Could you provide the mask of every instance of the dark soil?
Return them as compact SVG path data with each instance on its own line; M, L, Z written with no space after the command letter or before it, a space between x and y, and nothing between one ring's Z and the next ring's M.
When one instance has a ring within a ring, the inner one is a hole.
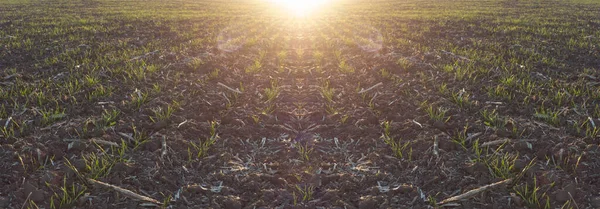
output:
M588 103L587 112L598 99L586 96L574 97L571 104L559 105L533 98L524 103L526 95L516 94L512 100L498 100L487 93L502 73L483 59L463 58L446 51L446 45L476 49L470 40L504 43L514 35L489 31L495 19L512 16L541 7L546 10L563 6L576 9L582 5L548 1L539 4L516 1L462 2L463 9L454 9L448 18L441 20L434 14L450 4L430 2L358 1L356 5L336 6L304 19L265 10L271 7L247 3L204 2L114 2L101 0L77 2L48 1L26 3L29 12L22 11L19 4L0 4L0 11L13 11L0 16L0 52L0 87L16 96L1 97L0 104L8 114L0 117L0 124L26 124L20 132L0 139L0 208L48 208L65 196L60 187L84 192L64 208L134 208L155 207L188 208L415 208L438 207L437 202L504 179L494 175L484 163L478 162L473 151L477 145L504 140L508 143L491 145L487 152L507 153L517 157L510 172L516 180L447 206L462 208L543 208L547 200L551 207L600 208L599 139L570 129L570 121L577 113L568 111L556 127L534 118L538 105L560 108ZM541 63L523 74L541 73L556 83L577 83L580 72L566 71L570 67L599 69L597 45L593 51L574 49L565 53L550 49L538 52L543 56L553 57L563 64L561 68L548 67ZM127 146L121 161L114 162L109 173L94 179L157 200L165 205L151 204L87 181L92 172L87 162L92 154L118 156L117 149ZM62 87L74 79L83 82L86 74L97 76L103 85L113 92L101 97L87 97L100 86L89 86L68 95ZM257 36L257 42L226 49L219 48L218 34L228 27L243 31L244 41ZM458 80L455 75L442 69L447 64L465 62L489 70L472 79ZM47 12L58 14L57 21L79 27L101 25L107 31L97 32L83 28L56 35L41 29L54 27ZM211 121L218 123L216 142L198 159L189 143L209 140ZM439 89L443 82L452 91L463 89L470 94L470 105L461 108ZM483 123L481 111L494 109L511 121L499 129ZM532 205L515 192L524 185L538 186L541 205ZM383 139L385 121L391 124L389 136L409 146L400 158ZM449 121L435 121L428 116L424 102L448 109ZM26 85L55 99L38 106L32 94L17 96ZM139 80L127 76L142 62L160 67ZM45 124L39 109L64 108L66 116ZM102 128L97 127L104 110L120 110L120 115L113 125ZM157 107L164 108L170 104L175 108L172 118L158 121L151 120ZM10 34L35 41L31 49L10 47ZM461 19L453 17L477 7L484 13L494 11L498 7L498 13ZM137 108L130 103L137 89L150 94L148 101ZM376 14L421 13L432 17L383 18ZM501 57L511 47L508 43L491 52L510 65L508 57ZM265 88L271 88L275 81L280 91L272 101L267 101ZM468 139L464 147L453 141L462 130ZM330 102L322 92L326 83L335 90ZM263 65L255 72L246 72L259 58ZM579 13L564 20L575 21L590 17ZM355 71L343 71L338 56ZM139 146L131 139L139 136L148 139ZM379 28L373 35L362 34L368 27ZM72 55L64 54L77 47L87 49ZM585 25L591 30L599 30L597 21ZM68 13L91 21L75 22ZM19 32L28 28L40 29L43 33ZM60 61L50 64L44 60L58 56ZM564 46L561 38L547 45ZM360 37L368 37L370 46L360 42ZM403 38L407 45L389 43ZM191 64L195 58L203 61L198 67ZM288 54L283 61L278 58L279 52ZM312 151L302 156L301 147ZM541 35L530 44L540 44ZM205 41L197 45L191 42L198 39ZM133 55L125 49L138 49ZM234 19L230 22L215 14ZM78 37L69 42L69 34ZM383 76L382 70L389 72L391 76ZM194 12L211 14L205 17Z

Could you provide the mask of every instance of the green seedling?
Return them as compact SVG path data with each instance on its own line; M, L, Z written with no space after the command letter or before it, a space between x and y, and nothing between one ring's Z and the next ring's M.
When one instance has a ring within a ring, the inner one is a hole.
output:
M133 136L132 135L133 141L131 142L133 146L134 151L135 150L139 148L139 147L150 140L150 139L145 132L142 131L137 129L135 125L132 124Z
M253 120L256 124L259 124L260 120L260 116L256 115L253 115L251 116Z
M411 60L403 57L401 58L399 58L396 62L396 63L400 68L405 70L408 69L413 66L413 64Z
M480 145L480 144L479 140L476 140L473 144L471 148L476 158L471 161L478 162L485 162L484 158L485 156L484 150ZM485 151L487 152L487 148Z
M116 162L114 158L106 153L98 154L92 152L86 156L83 156L85 164L86 170L88 172L87 176L92 179L96 179L105 177L110 173L112 168Z
M313 54L313 58L315 61L316 65L320 68L322 66L323 62L324 56L323 52L319 51L315 51Z
M512 93L503 85L497 85L496 87L488 89L488 95L495 98L509 100L507 101L511 101L513 97Z
M155 83L154 85L153 83L153 87L152 89L153 93L157 94L161 92L161 87L160 85Z
M253 64L247 67L246 66L245 72L249 74L252 74L260 72L262 68L262 64L261 60L255 60Z
M547 194L547 192L550 188L554 186L554 181L545 192L542 192L541 187L537 185L537 179L538 178L534 177L533 185L526 184L524 185L514 187L513 190L526 204L529 208L542 208L547 209L551 208L550 203L550 198Z
M150 116L151 121L155 123L159 122L160 121L166 121L170 120L170 119L173 114L175 110L176 106L178 106L176 102L173 103L175 104L170 104L165 108L159 107L151 111L155 112L154 113L154 116Z
M499 116L499 115L496 111L496 109L489 111L486 109L485 109L481 112L482 118L483 116L484 125L485 125L489 127L500 129L498 128L503 128L506 126L507 122L507 120Z
M161 207L162 209L166 209L171 207L170 205L172 201L172 195L165 195L163 194L164 197L162 203ZM162 195L162 192L161 193Z
M313 195L315 188L315 187L311 185L307 185L303 186L296 185L296 187L295 187L298 192L302 197L301 201L303 202L307 202L313 199ZM294 198L294 202L297 202L296 199L297 198ZM295 195L295 192L294 193Z
M340 124L345 124L350 116L351 115L345 114L340 118Z
M280 92L280 88L279 88L277 80L271 80L271 87L269 88L265 88L264 91L266 99L267 104L268 103L276 99L278 96Z
M386 78L391 78L391 76L392 76L390 72L384 68L383 68L381 69L380 70L380 74L382 77L388 79Z
M147 102L148 100L148 93L144 93L137 89L130 95L131 99L131 104L138 110L140 110L141 106Z
M40 111L40 112L42 116L42 125L45 126L49 125L57 121L66 117L65 110L60 108L56 108L56 109L47 110L45 109Z
M310 154L311 154L314 149L314 148L308 146L310 145L303 145L299 143L294 146L297 148L298 152L303 160L305 161L309 161Z
M439 87L438 89L439 93L443 95L447 94L449 90L448 89L447 83L442 83Z
M410 143L410 142L401 143L401 140L396 140L389 136L389 130L385 130L389 128L388 124L384 123L384 133L381 138L383 139L384 143L390 146L394 155L398 158L403 160L405 156L408 157L408 161L411 161L412 157L412 147L409 147Z
M542 104L542 106L536 109L535 112L534 117L540 119L549 124L552 125L556 126L559 125L560 121L559 117L560 111L556 110L554 110L554 111L549 108L545 108Z
M98 126L99 124L103 127L111 127L116 125L117 123L118 116L120 115L120 111L119 110L115 110L113 109L112 111L104 110L104 111L101 117L101 122L97 123Z
M332 103L333 101L335 90L335 89L330 87L330 83L329 80L325 80L327 81L323 82L321 89L321 95L325 98L327 102Z
M272 114L275 110L275 103L271 103L267 104L261 111L260 109L260 113L264 115L268 115Z
M434 108L434 106L433 105L429 105L427 106L426 106L425 110L429 117L432 121L437 121L446 123L451 118L446 116L448 109L442 108L443 107Z
M85 83L86 86L91 87L96 85L100 83L100 81L98 77L89 75L85 75L84 79Z
M452 98L452 101L459 106L459 107L464 108L470 105L469 93L465 92L464 89L457 92L455 92L451 94Z
M195 159L199 159L206 156L208 153L209 148L216 143L216 142L219 137L217 133L217 129L219 124L217 121L210 121L209 124L209 131L210 137L204 140L200 140L197 142L190 141L190 146L187 150L188 154L188 162L191 162L195 157Z
M194 70L197 70L201 68L205 63L202 59L196 58L191 59L187 64L188 66L189 67Z
M556 168L572 174L575 175L581 162L581 160L583 156L582 154L576 155L578 154L571 154L565 157L558 157L558 159L553 156L549 157L546 157L547 163L547 164L552 165Z
M494 153L486 157L485 163L489 170L492 175L497 178L507 179L515 176L514 172L514 168L516 160L518 159L518 155L511 155L507 153L503 154L498 154L498 152L494 152Z
M92 90L87 96L88 101L92 101L97 99L107 97L111 95L113 90L113 88L108 88L103 86L103 85L100 84Z
M214 70L210 72L209 77L211 79L215 79L219 77L219 75L220 69L216 68Z
M463 130L457 131L456 135L452 138L452 141L460 146L465 150L467 150L467 136L468 124L464 126Z
M285 71L285 63L287 56L287 52L285 51L281 51L277 53L277 59L278 71L281 73Z
M326 105L325 103L326 112L330 115L335 115L340 114L341 110L341 109L336 108L335 105L328 103Z
M199 159L206 156L208 153L209 148L215 143L217 138L218 138L218 135L214 136L216 137L212 137L203 141L199 140L200 141L196 143L194 142L190 142L191 147L192 148L188 147L188 161L192 162L193 158Z
M69 208L75 206L80 197L83 197L87 189L85 186L79 185L74 183L68 186L67 184L66 176L63 180L63 187L58 188L58 192L54 191L54 193L50 199L50 208L54 209L63 208ZM54 190L53 186L46 181L46 186Z
M393 122L391 121L383 121L381 125L384 131L384 136L387 137L391 137L391 127Z
M340 71L340 72L350 74L355 72L355 71L354 67L353 67L344 60L343 60L341 61L340 62L338 66Z

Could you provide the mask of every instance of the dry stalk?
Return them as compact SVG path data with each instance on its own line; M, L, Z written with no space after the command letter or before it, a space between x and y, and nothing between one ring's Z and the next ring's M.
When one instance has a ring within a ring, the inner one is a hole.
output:
M219 85L229 90L239 94L242 94L242 92L236 89L234 89L220 82L218 82L217 85Z
M511 178L505 180L490 184L471 190L462 194L445 199L438 203L440 205L446 204L448 203L457 201L469 198L487 190L494 187L504 184L510 183L513 179Z
M162 203L157 200L154 199L146 196L140 195L129 190L128 190L114 185L87 178L88 182L113 189L118 192L122 194L131 198L147 202L153 203L158 205L162 205Z
M361 94L369 91L379 86L384 85L382 84L384 83L380 82L371 87L366 89L364 89L358 92L358 94Z

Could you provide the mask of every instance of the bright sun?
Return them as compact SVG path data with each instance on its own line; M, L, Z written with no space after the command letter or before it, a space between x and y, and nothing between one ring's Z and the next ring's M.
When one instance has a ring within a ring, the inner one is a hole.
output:
M329 1L330 0L269 0L269 1L281 6L290 11L290 14L300 17L304 17L320 6Z

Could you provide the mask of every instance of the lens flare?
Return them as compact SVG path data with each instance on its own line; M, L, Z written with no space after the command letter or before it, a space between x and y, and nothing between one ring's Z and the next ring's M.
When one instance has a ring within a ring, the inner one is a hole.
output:
M327 0L269 0L269 1L278 5L289 11L292 15L299 17L305 17L307 16L316 9L329 1Z
M236 24L228 26L220 31L217 37L217 48L224 52L234 52L240 49L246 41L247 37L247 31L244 30L245 27L241 24Z
M372 26L362 23L364 24L358 24L354 31L354 37L355 41L360 48L364 51L369 52L377 52L383 48L383 42L384 38L378 29Z

